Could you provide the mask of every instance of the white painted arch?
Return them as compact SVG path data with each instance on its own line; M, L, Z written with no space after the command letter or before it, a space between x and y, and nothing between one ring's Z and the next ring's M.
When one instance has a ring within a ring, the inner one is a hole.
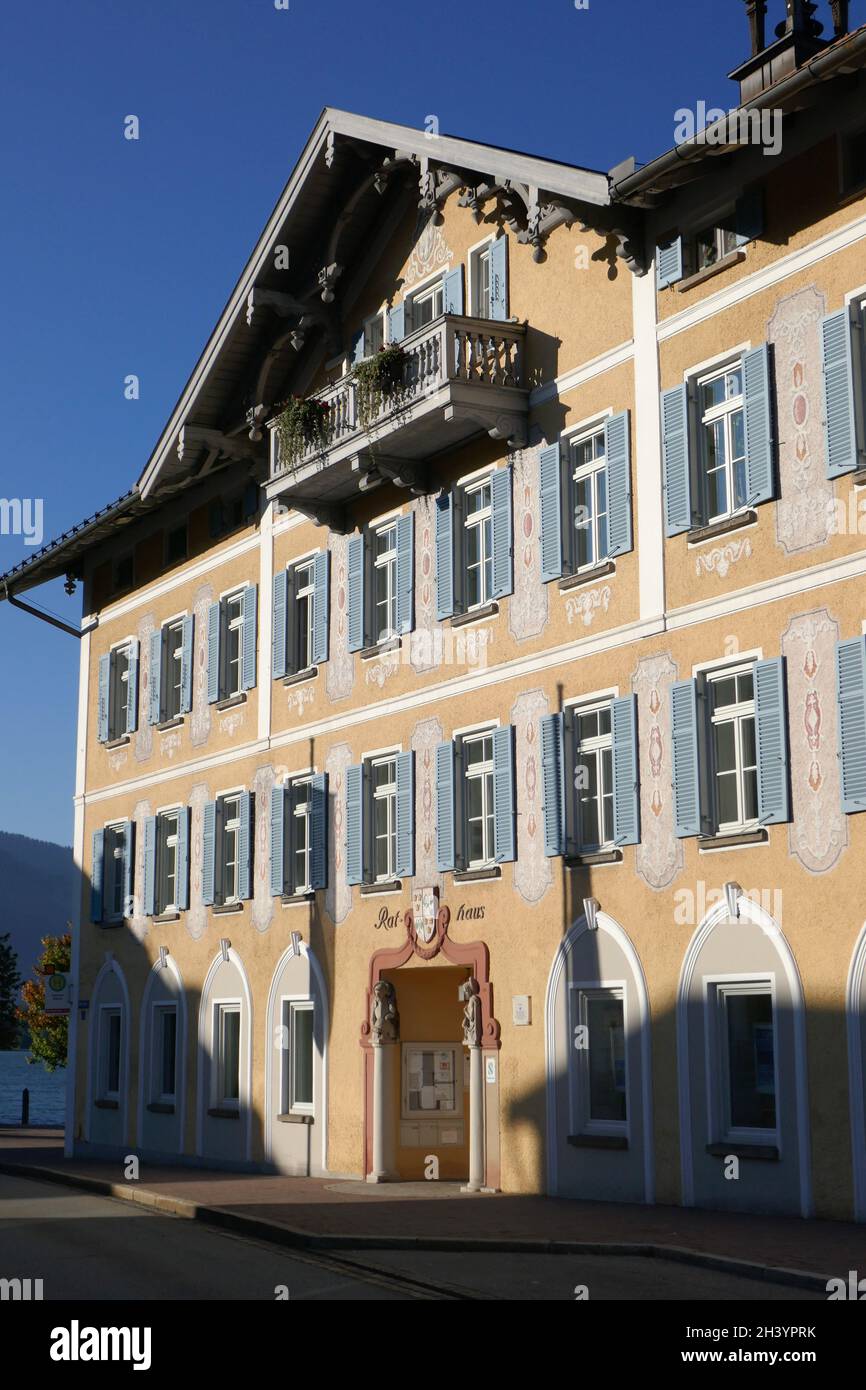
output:
M267 1001L266 1037L264 1133L265 1159L269 1162L273 1159L272 1128L275 1119L273 1101L274 1035L278 1022L276 1013L279 1002L279 985L285 967L292 958L302 957L307 961L316 992L314 997L316 1006L321 1012L322 1026L322 1093L323 1099L321 1121L321 1166L323 1173L327 1168L328 1104L328 1040L330 1023L326 982L318 959L306 942L293 933L292 942L277 961L272 978Z
M254 1023L252 997L245 968L239 954L229 945L224 955L221 949L213 958L202 987L198 1016L196 1120L196 1155L204 1157L204 1121L209 1101L209 1080L206 1044L209 1033L207 1018L214 981L222 965L227 962L234 966L240 978L248 1022L248 1040L245 1058L241 1058L240 1070L242 1093L241 1099L244 1116L244 1157L247 1162L251 1161L252 1145L252 1086Z
M866 1221L866 1054L866 955L866 923L864 923L853 950L846 991L846 1013L848 1048L853 1178L854 1184L854 1213L856 1221Z
M164 961L159 956L154 962L148 975L142 997L139 1025L139 1088L137 1114L137 1132L139 1144L144 1131L144 1110L146 1099L149 1059L146 1046L147 1022L151 996L163 970L169 970L177 986L176 997L178 1012L178 1041L179 1053L176 1072L176 1090L178 1110L178 1127L180 1139L179 1152L183 1152L186 1115L186 1084L188 1053L188 1013L186 995L181 972L171 953L166 953Z
M96 1086L96 1070L99 1064L99 1020L100 1000L103 984L109 976L114 975L118 980L123 1001L123 1013L120 1098L120 1128L122 1145L128 1146L130 1142L129 1127L129 1098L132 1016L129 991L123 970L111 951L106 951L105 960L96 977L91 994L85 1118L85 1140L89 1142L91 1137L91 1124Z

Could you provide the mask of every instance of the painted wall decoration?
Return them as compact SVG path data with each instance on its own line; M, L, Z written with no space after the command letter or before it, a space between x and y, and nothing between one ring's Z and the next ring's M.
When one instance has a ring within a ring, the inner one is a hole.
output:
M329 823L330 831L328 847L328 885L325 895L325 908L328 915L335 924L340 924L347 916L352 904L352 890L346 881L346 848L345 844L346 828L346 770L353 762L349 744L341 743L330 748L325 764L329 779L330 819Z
M256 930L263 932L269 928L275 912L275 900L270 893L270 807L271 793L275 780L275 770L271 765L257 769L251 787L254 797L253 898L251 906L251 919Z
M209 785L202 783L193 786L190 796L190 805L191 809L189 857L190 863L190 883L189 910L184 915L185 927L192 939L197 940L202 937L206 929L208 909L202 902L202 860L203 810L205 803L211 799Z
M438 718L429 718L416 724L412 734L410 746L415 753L415 824L416 828L414 885L421 887L438 887L441 895L443 889L443 877L436 869L436 828L435 755L436 745L444 740L443 727Z
M598 612L607 612L610 606L611 590L609 584L598 588L582 589L567 596L565 601L566 613L569 625L577 621L586 627L591 626Z
M741 560L750 558L753 552L750 538L746 537L738 540L732 540L720 546L698 552L695 557L695 573L699 577L703 574L715 573L721 578L725 578L732 567Z
M208 608L215 598L212 585L206 584L197 588L193 603L194 635L193 702L190 723L190 737L193 748L206 744L210 734L212 713L207 697L207 660Z
M545 855L542 806L541 752L539 734L540 718L549 712L549 700L540 689L522 693L511 707L511 721L515 728L515 756L518 816L517 821L518 855L513 872L513 885L527 903L537 903L551 885L553 878L553 861Z
M778 417L780 494L775 506L777 545L790 555L825 544L828 538L834 485L824 474L823 412L819 320L827 312L825 296L812 285L780 301L768 325L768 339L774 346L775 381Z
M415 231L414 245L403 280L404 287L408 287L436 271L447 268L453 259L454 253L448 246L441 226L437 226L427 210L422 210L419 215Z
M382 653L379 658L366 664L364 670L365 684L374 685L381 690L389 679L399 670L401 659L401 648Z
M300 684L302 685L287 688L287 706L290 713L295 712L299 719L303 717L306 705L313 703L315 696L314 690L310 684Z
M641 842L636 848L636 870L652 889L661 890L673 881L683 867L683 844L676 838L672 790L671 733L669 687L677 678L677 667L669 655L665 653L640 660L632 677L632 690L637 695L638 715L638 743L641 751L640 782Z
M329 658L326 664L326 689L328 697L331 701L341 700L351 693L354 682L354 654L348 651L347 614L347 565L348 537L332 533L329 538L331 578L331 626L329 648Z
M232 739L239 730L242 730L246 721L246 706L242 706L218 714L220 732Z
M143 762L150 758L153 750L153 727L147 719L150 694L150 638L157 625L154 613L146 613L139 621L137 632L139 648L138 726L134 738L134 754L136 762Z
M538 448L530 448L511 454L513 474L514 564L514 591L508 605L509 625L512 636L518 641L537 636L544 628L548 620L549 607L548 586L542 582L541 569L539 475Z
M835 689L835 645L839 637L839 625L825 608L792 619L782 637L781 648L787 660L792 802L793 820L788 829L789 850L812 874L830 870L848 844L848 822L841 809L837 741L837 713Z
M410 658L413 669L418 673L429 671L436 665L435 634L439 626L436 621L435 602L435 503L431 495L417 498L415 507L415 590L414 629L410 637Z

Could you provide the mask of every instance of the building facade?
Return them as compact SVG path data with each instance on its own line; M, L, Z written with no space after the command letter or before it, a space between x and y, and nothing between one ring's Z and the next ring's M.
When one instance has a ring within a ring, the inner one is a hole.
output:
M865 1219L866 1200L866 596L863 312L866 305L866 30L818 36L798 4L770 46L756 17L737 110L640 170L630 160L607 175L330 110L324 112L139 482L125 497L5 577L7 596L66 572L84 585L74 854L82 876L67 1143L71 1151L398 1181L436 1176L487 1189Z

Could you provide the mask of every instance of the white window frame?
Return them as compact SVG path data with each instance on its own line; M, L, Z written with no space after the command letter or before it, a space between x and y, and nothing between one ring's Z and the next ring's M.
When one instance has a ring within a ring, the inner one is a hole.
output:
M108 705L109 709L108 728L108 743L127 736L128 712L130 695L129 682L130 663L136 638L127 637L111 646L110 651ZM123 675L118 675L118 659L122 656L126 656L126 669Z
M493 584L492 566L493 562L492 471L487 473L463 486L463 534L461 550L464 586L468 594L469 583L468 538L470 529L477 529L479 533L479 567L481 578L481 596L473 603L465 605L467 613L487 605L491 600L491 594L488 590L488 565L490 570L490 590ZM477 512L469 513L468 498L486 488L489 492L489 502Z
M459 1044L448 1042L417 1042L413 1041L401 1044L401 1117L404 1123L435 1123L442 1120L463 1120L463 1051ZM454 1108L446 1110L409 1110L409 1059L412 1052L430 1052L451 1052L454 1102Z
M242 792L236 791L218 796L219 814L219 856L220 906L229 906L241 901L237 892L240 866L239 851L240 819L240 803ZM227 850L230 833L234 838L234 893L226 894L228 859ZM226 814L226 805L231 802L237 803L237 814L229 818Z
M397 517L371 527L369 535L371 578L371 607L375 615L374 626L378 626L377 576L380 569L386 569L387 605L389 618L393 613L393 622L377 633L373 634L375 644L390 640L398 635L397 612ZM377 554L378 537L388 535L391 541L391 546L387 553L381 556Z
M491 249L496 236L491 236L469 248L468 254L469 268L469 314L473 317L490 319L490 269ZM485 313L482 267L487 264L487 304Z
M624 980L610 981L573 981L569 987L569 1050L572 1084L570 1089L571 1111L570 1116L571 1134L629 1138L631 1109L627 1015L627 985ZM589 1048L575 1048L576 1027L586 1027L588 1039L589 1019L588 1002L595 999L606 1000L613 999L621 1004L623 1024L624 1086L626 1117L623 1121L593 1119L591 1115L591 1081L589 1063Z
M103 1100L119 1101L123 1082L123 1009L121 1004L108 1004L100 1006L98 1064L99 1098ZM118 1034L117 1069L118 1085L116 1090L110 1088L110 1056L109 1049L111 1033L110 1019L115 1016L119 1021Z
M368 760L370 796L370 863L372 872L371 883L393 882L396 878L397 832L397 751L373 757ZM379 801L386 801L387 870L380 874L375 872L377 860L377 805ZM374 769L389 763L392 767L392 779L383 787L377 789L374 779Z
M781 1132L780 1108L778 1015L775 974L727 974L708 976L703 979L706 1028L706 1055L708 1116L710 1128L710 1142L728 1142L732 1144L762 1144L779 1147ZM726 1002L729 997L755 994L769 995L771 1002L773 1038L775 1129L733 1127L730 1114L730 1062Z
M422 326L429 327L444 311L444 272L439 271L428 277L404 296L403 302L406 316L405 331L407 335ZM437 294L442 295L442 306L437 314L435 311L425 325L418 325L416 306L435 299Z
M381 309L366 318L363 323L363 358L367 359L373 356L386 345L387 337L387 314ZM372 346L370 339L378 326L380 338L379 348Z
M243 1018L241 999L227 998L214 1000L212 1020L213 1034L213 1056L214 1060L212 1086L212 1099L214 1108L225 1109L240 1109L240 1103L242 1086L243 1048ZM223 1096L224 1048L223 1019L229 1014L235 1014L239 1017L238 1030L238 1096L235 1098Z
M124 860L127 848L128 824L122 820L105 824L103 832L104 851L103 858L103 919L108 922L120 922L126 918L124 895ZM119 910L114 909L114 900L119 895ZM118 836L122 837L120 847L116 843Z
M462 831L466 855L465 869L472 870L491 868L495 865L495 782L493 749L492 742L494 727L479 729L460 735L461 766L464 785L462 789L463 819ZM469 782L481 780L482 811L481 815L482 843L485 854L481 859L473 860L468 858L470 840L469 827ZM491 739L490 757L470 767L466 754L467 745L482 742L486 739Z
M592 558L580 565L575 563L574 573L582 573L596 568L609 558L610 542L610 501L607 491L607 460L604 445L604 423L596 425L569 438L570 496L572 500L570 523L574 532L572 539L572 554L577 558L577 529L589 530L592 542ZM577 528L575 516L576 512L578 484L591 479L592 503L592 514L588 527ZM602 453L587 463L578 464L576 460L578 446L598 437L602 438ZM607 541L602 550L599 534L598 479L603 472L605 481L605 517Z
M567 713L573 722L573 740L574 764L571 774L574 799L575 833L574 840L579 853L584 854L602 853L614 848L613 830L610 839L603 839L596 843L583 840L581 800L583 789L576 786L576 779L582 756L595 756L598 793L598 807L596 813L596 828L603 831L604 800L609 797L613 809L613 722L612 697L583 701L567 706ZM608 733L591 737L581 742L578 731L579 718L606 710L609 715L610 729ZM604 767L603 752L610 750L610 785L608 788Z
M288 818L288 849L290 868L289 879L292 895L308 894L312 891L310 884L311 872L311 847L312 775L290 777L288 784L290 814ZM297 825L302 819L305 825L304 880L299 882L297 872ZM305 801L299 800L299 794L306 791Z
M748 498L735 506L735 483L732 444L732 417L739 412L743 415L743 437L745 442L745 405L743 355L735 354L721 364L694 377L694 386L698 432L698 455L702 501L702 509L705 513L705 524L709 525L735 516L747 509ZM716 467L713 472L724 471L727 502L727 510L710 514L708 498L709 490L709 457L707 449L707 435L709 427L723 420L725 447L725 461L722 468ZM726 399L719 405L703 410L703 389L712 382L739 371L742 388L739 396Z
M183 692L182 683L184 615L167 621L163 626L163 653L166 659L162 664L160 675L162 687L160 716L163 720L180 718ZM172 635L178 634L179 639L175 648L171 650ZM167 675L170 679L165 683ZM164 698L170 694L170 699Z
M179 1011L176 1003L163 1000L154 1002L152 1009L151 1025L152 1047L152 1069L151 1102L158 1104L176 1104L177 1097L179 1027ZM166 1015L173 1015L175 1019L174 1091L169 1093L162 1090L163 1066L165 1056L163 1022Z
M284 1046L282 1050L281 1102L283 1114L306 1115L315 1117L316 1079L316 1053L315 1038L316 1012L314 999L308 995L285 995L281 1000ZM295 1020L300 1013L311 1013L313 1017L313 1027L311 1037L311 1056L312 1100L308 1102L296 1100L294 1092L296 1041Z
M739 660L734 664L714 667L705 671L709 727L713 816L718 834L724 835L757 829L760 824L756 808L756 816L747 820L743 815L743 805L745 792L743 750L743 721L751 717L755 726L756 787L758 774L757 759L757 720L754 690L754 660ZM719 813L718 774L715 744L715 730L720 724L735 723L735 776L737 793L738 819L732 822L721 822ZM751 673L753 685L753 696L751 700L723 706L723 717L717 717L714 707L712 686L719 681Z
M182 808L178 806L159 810L156 816L155 861L155 883L157 915L179 911L177 902L178 876L179 871L178 858L179 820ZM171 901L164 901L164 889L167 877L165 862L165 854L169 851L173 852L174 860L174 891ZM171 816L175 821L175 828L172 834L164 834L164 823Z
M297 650L293 655L296 664L294 669L298 672L309 670L313 664L315 589L315 557L310 557L297 561L292 565L293 577L293 596L296 609L301 599L307 599L307 614L306 629L302 634L300 624L296 621L292 626ZM298 581L302 571L307 571L307 582L299 586Z
M221 695L221 699L233 699L243 693L243 643L244 609L243 596L247 586L243 586L239 589L231 591L220 599L225 621L221 625L224 631L225 657L223 665L224 677L224 691ZM230 676L232 664L231 657L231 637L234 632L238 632L237 683L233 683ZM237 605L237 612L231 617L231 606Z

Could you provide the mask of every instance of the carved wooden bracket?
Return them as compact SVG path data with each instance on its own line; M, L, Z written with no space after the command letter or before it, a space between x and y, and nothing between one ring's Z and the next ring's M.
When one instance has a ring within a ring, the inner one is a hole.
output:
M285 498L285 505L307 517L317 525L322 525L338 534L346 534L353 528L347 520L345 508L339 504L329 503L319 500L291 495Z
M217 430L189 425L184 425L178 433L177 452L179 461L183 462L186 453L195 454L201 447L234 461L260 463L265 461L264 451L253 447L253 442L248 435L229 436Z

